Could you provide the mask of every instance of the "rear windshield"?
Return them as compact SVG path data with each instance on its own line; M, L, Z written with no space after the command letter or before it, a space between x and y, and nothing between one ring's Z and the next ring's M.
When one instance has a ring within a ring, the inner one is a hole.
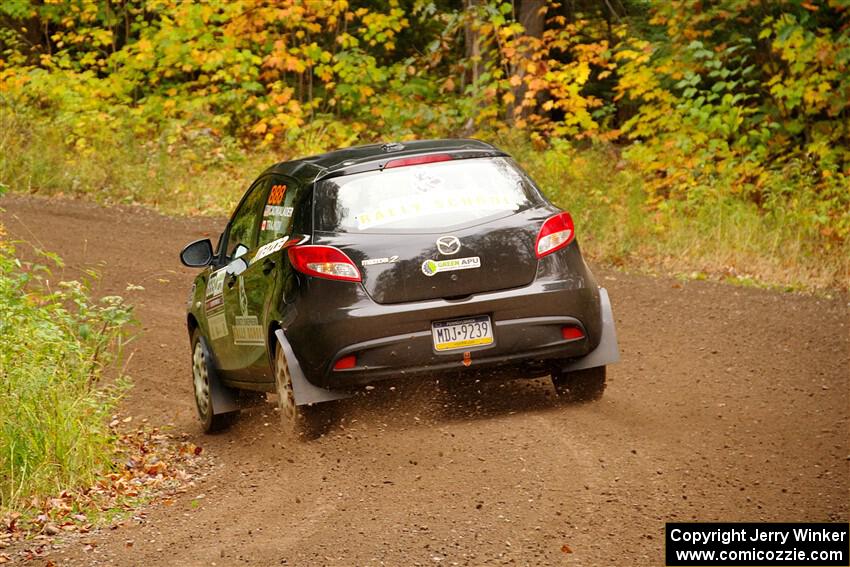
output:
M402 167L380 171L373 171L320 181L316 188L315 211L315 228L320 231L335 232L386 232L438 230L507 215L541 202L542 198L530 181L510 158L473 158Z

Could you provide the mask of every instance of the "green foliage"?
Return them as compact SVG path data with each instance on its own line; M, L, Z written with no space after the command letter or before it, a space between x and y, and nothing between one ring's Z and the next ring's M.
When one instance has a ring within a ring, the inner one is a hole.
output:
M511 152L539 184L548 198L572 214L584 254L594 260L638 271L670 273L694 273L736 283L751 283L791 290L846 287L850 246L839 250L834 254L812 255L811 240L799 237L804 230L796 223L796 211L764 215L756 205L732 196L706 201L699 208L674 200L662 202L648 214L645 203L647 188L641 172L630 165L619 150L606 143L597 143L578 151L573 144L558 142L543 151L515 135L492 140Z
M115 349L121 342L121 329L130 319L130 311L118 297L105 297L97 302L90 300L88 286L79 282L50 283L50 272L44 265L21 262L12 244L0 238L0 338L4 347L0 350L0 509L13 509L28 505L31 498L43 496L90 483L112 463L113 443L106 422L123 388L121 380L107 386L101 383L103 371L115 357ZM61 265L59 258L42 252L44 260Z
M653 22L666 28L667 43L660 46L640 39L618 53L621 66L620 96L640 104L639 110L621 128L629 140L638 141L625 154L646 175L649 207L666 203L688 213L734 198L755 205L762 214L791 223L813 254L833 254L845 247L850 236L850 39L850 7L845 3L772 2L768 5L730 0L704 8L694 0L680 0L658 5Z
M560 137L582 138L602 135L613 111L610 90L607 95L598 88L609 80L616 65L613 59L612 43L618 43L628 33L625 24L610 25L593 12L575 12L567 16L559 2L551 2L543 8L544 30L537 36L529 35L517 19L512 16L513 4L507 3L481 3L472 24L489 55L484 62L485 71L466 92L480 98L481 106L478 123L483 126L506 129L511 127L530 130L533 139Z
M589 0L335 0L323 1L211 0L202 3L173 0L11 0L0 4L0 181L18 190L91 195L104 199L148 203L189 212L225 212L269 154L271 161L370 141L472 135L528 138L536 151L554 149L561 164L565 142L581 147L615 144L619 167L644 194L638 201L631 191L609 205L626 207L649 239L667 243L672 224L688 221L699 225L712 215L779 233L772 236L793 245L762 249L774 266L788 260L774 254L793 249L792 262L807 264L824 257L837 285L847 287L846 259L850 236L850 6L845 0L725 0L709 3L699 0L597 2ZM729 244L712 240L718 254Z

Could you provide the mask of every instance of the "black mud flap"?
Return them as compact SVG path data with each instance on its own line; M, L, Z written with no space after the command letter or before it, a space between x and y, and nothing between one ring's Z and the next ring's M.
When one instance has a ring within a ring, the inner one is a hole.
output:
M562 372L568 372L613 364L619 362L620 357L613 314L608 294L606 288L599 288L602 317L602 335L599 345L592 352L585 356L571 361L562 367Z
M240 410L240 405L237 391L222 384L218 374L217 367L206 342L205 337L200 337L205 356L210 390L210 394L212 410L213 415L217 415L229 413Z
M308 381L304 375L302 370L293 350L282 329L277 329L275 333L281 348L282 348L289 368L294 396L296 405L306 405L348 398L355 394L347 392L330 390L316 386Z

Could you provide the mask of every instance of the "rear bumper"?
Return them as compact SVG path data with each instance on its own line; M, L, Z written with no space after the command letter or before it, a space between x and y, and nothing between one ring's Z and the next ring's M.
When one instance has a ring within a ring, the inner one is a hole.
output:
M435 374L451 370L478 371L492 371L499 367L527 364L531 367L545 365L545 361L553 359L560 360L581 357L590 352L590 340L585 329L585 338L564 341L561 335L561 328L566 325L584 327L580 321L573 317L556 317L549 316L499 320L493 320L494 334L494 344L488 346L439 353L434 352L431 328L423 331L352 344L340 350L333 360L352 354L356 356L357 366L343 370L327 370L324 382L329 387L351 387L389 378ZM465 360L464 352L469 352L469 357Z
M529 373L545 374L555 366L561 367L586 357L598 348L603 337L603 305L608 309L611 332L614 328L606 292L600 288L579 257L569 264L574 268L564 277L563 262L553 271L542 265L537 278L529 285L513 289L478 294L458 300L439 299L398 304L377 304L358 286L325 280L311 279L296 304L298 312L290 314L286 334L307 381L324 389L343 390L381 380L459 370L470 374L488 374L527 369ZM471 357L466 365L462 351L435 352L431 336L432 321L458 319L476 315L489 315L494 328L494 344L469 349ZM580 326L584 331L584 339L564 340L560 330L565 325ZM356 356L356 367L334 371L333 366L338 359L351 354ZM603 365L612 352L616 353L616 339L614 335L612 351L609 340L606 357L597 357Z
M609 297L606 289L600 287L600 300L602 315L602 329L600 341L596 348L585 356L573 359L560 366L561 372L568 372L613 364L619 362L620 356L615 323Z
M485 356L476 361L475 365L464 366L462 371L465 378L470 378L512 375L516 377L531 378L550 373L557 368L562 371L571 371L611 364L619 362L619 352L612 310L607 292L604 288L600 288L600 304L602 312L602 328L600 343L587 354L570 359L557 358L553 360L547 360L543 351L555 347L545 346L532 354L526 353L517 353L501 356ZM348 383L348 388L343 384L344 380L340 380L334 389L318 387L306 378L291 347L282 330L277 330L276 335L289 360L295 398L298 405L317 403L344 398L352 394L346 393L352 384L362 383L360 370L351 369L351 375L356 378ZM441 363L440 368L411 368L367 376L366 382L401 375L427 373L456 369L456 362ZM542 327L558 321L539 321ZM582 346L579 341L573 341L573 345L580 350Z

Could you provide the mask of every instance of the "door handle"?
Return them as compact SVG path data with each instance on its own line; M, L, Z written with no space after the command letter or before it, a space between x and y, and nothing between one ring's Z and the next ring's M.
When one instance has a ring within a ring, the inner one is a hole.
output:
M268 275L274 268L276 264L274 260L269 259L267 259L263 262L262 269L263 274Z

